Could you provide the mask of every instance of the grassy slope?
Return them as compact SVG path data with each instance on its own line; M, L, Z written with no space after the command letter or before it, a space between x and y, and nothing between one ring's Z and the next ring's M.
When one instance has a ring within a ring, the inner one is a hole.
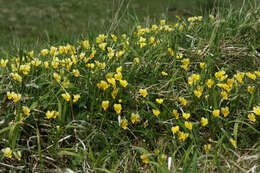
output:
M73 3L59 3L59 1L45 1L46 4L39 3L40 1L18 1L15 3L20 3L20 9L16 9L12 4L5 3L6 9L13 11L10 13L4 13L6 19L13 15L14 19L7 21L0 19L1 25L4 29L1 34L4 42L1 46L1 53L4 55L8 54L15 55L18 49L23 49L27 50L46 47L50 45L66 44L66 42L75 43L79 37L83 37L94 38L99 33L107 32L110 28L111 23L116 22L113 18L120 3L111 1L104 1L111 4L112 10L104 9L105 5L100 6L100 1L77 1ZM52 149L43 152L42 156L45 163L37 165L37 169L41 170L47 167L68 167L75 170L88 168L88 164L99 173L99 168L107 168L112 171L121 170L140 171L147 168L139 163L139 156L134 150L144 150L141 148L131 148L132 145L146 147L145 141L140 140L136 141L132 138L121 135L121 129L114 129L108 133L112 136L106 136L106 132L99 128L99 118L98 122L92 124L87 121L79 121L74 123L79 129L77 132L73 131L74 126L69 126L64 130L64 134L58 134L63 138L75 132L76 135L71 138L61 140L61 148L64 152L66 146L71 147L70 142L74 142L75 146L67 151L73 151L80 149L79 153L87 153L87 160L84 154L72 158L73 153L60 153L59 157L54 153L61 150ZM170 41L182 48L186 55L194 56L194 51L205 48L208 44L212 44L210 52L214 54L214 68L219 69L225 69L230 75L238 69L242 71L250 70L259 68L259 58L257 59L255 50L258 45L259 36L256 29L258 25L254 24L260 12L252 13L250 19L246 17L249 13L242 13L240 17L239 13L230 12L220 13L218 22L222 22L221 27L214 29L204 26L198 29L194 34L196 47L191 47L191 40L185 37L174 38ZM183 169L190 171L190 162L198 161L205 165L200 165L198 169L210 172L229 169L224 160L226 160L232 165L230 171L248 169L258 162L254 160L251 162L246 160L247 156L247 152L236 150L231 150L225 146L217 151L215 155L211 155L206 160L204 155L198 152L191 147L180 160L176 161L175 166L179 166ZM124 7L120 13L125 15L120 21L119 27L111 28L112 31L119 32L125 32L132 28L131 24L143 23L143 27L155 21L154 16L160 18L166 16L171 22L176 19L165 9L172 6L171 1L167 1L167 3L158 5L156 0L148 2L142 0L142 4L135 1L128 7L129 11L124 12ZM170 149L171 140L163 137L153 142L152 145L158 145L161 151L167 153ZM41 162L38 157L39 152L36 147L29 152L25 146L24 151L36 156L35 160L31 158L24 162L24 165L32 167L34 161L38 163ZM43 123L41 129L41 136L43 151L53 142L47 140L45 128L48 127L48 123ZM259 148L254 146L250 154L258 156ZM145 80L145 76L150 73L140 71L140 81ZM48 132L55 140L55 129ZM153 136L149 136L149 131L147 130L148 141L153 141ZM245 147L251 146L252 141L244 142ZM49 158L45 157L45 154L55 158L55 163ZM155 166L149 169L154 172L159 171ZM85 144L81 146L81 142L74 139L83 139ZM193 154L193 158L189 158L189 154L194 151L198 154ZM25 130L31 128L29 123L24 126ZM186 13L186 10L180 8L179 13ZM24 17L23 20L17 20L18 15ZM162 167L160 172L167 172ZM116 144L112 148L110 142ZM178 151L177 155L182 155L182 152ZM250 137L244 139L253 139L252 135ZM192 165L196 171L196 164ZM37 145L36 139L33 144ZM183 7L183 3L178 6ZM165 66L170 70L170 66ZM222 144L222 140L217 142ZM237 154L232 155L233 151ZM27 27L25 24L31 24ZM37 138L33 136L32 140ZM149 62L151 66L153 62ZM109 163L105 162L109 159Z

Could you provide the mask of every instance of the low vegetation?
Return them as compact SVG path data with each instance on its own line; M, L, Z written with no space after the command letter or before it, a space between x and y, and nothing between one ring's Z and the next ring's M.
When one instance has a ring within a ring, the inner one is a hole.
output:
M6 171L59 171L64 172L65 167L73 171L86 172L231 172L256 172L260 170L260 107L259 86L260 78L259 59L260 55L259 48L259 9L255 8L249 10L224 10L208 15L183 18L178 16L176 23L162 20L158 23L138 24L124 33L100 33L94 39L86 37L73 43L55 44L40 50L32 50L20 49L16 56L9 55L1 58L0 79L0 122L1 170Z

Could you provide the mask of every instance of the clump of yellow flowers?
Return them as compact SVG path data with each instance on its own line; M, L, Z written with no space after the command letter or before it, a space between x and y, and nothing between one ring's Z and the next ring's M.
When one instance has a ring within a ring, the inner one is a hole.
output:
M10 101L12 98L13 102L18 102L21 98L21 94L13 92L7 92L7 96Z
M139 133L147 134L151 132L166 135L178 145L182 147L191 143L186 141L196 140L196 136L204 133L206 137L200 137L205 140L198 147L207 154L214 150L214 141L208 144L208 135L224 131L228 134L233 132L233 126L221 129L216 126L216 122L224 123L234 122L238 117L253 126L260 120L260 107L255 98L260 94L258 86L260 75L259 71L244 72L238 71L234 74L224 67L220 68L208 63L206 56L210 54L207 50L200 47L192 47L188 50L174 47L171 39L176 33L191 37L187 32L192 32L193 28L205 19L201 16L196 16L169 26L166 21L162 20L159 25L153 25L149 27L143 27L139 25L133 33L120 35L110 34L99 34L93 42L86 40L79 41L77 45L62 45L45 48L38 52L30 50L25 56L12 59L4 58L0 60L2 78L5 77L9 87L4 93L6 99L12 106L11 110L18 121L22 122L36 116L55 125L61 121L63 115L68 116L86 111L88 115L87 120L91 119L91 123L95 123L95 119L102 119L102 123L112 123L118 117L117 127L123 135L129 135L128 132L139 137ZM1 150L6 158L12 158L13 151L8 147ZM228 138L226 141L231 143L234 148L238 147L239 138ZM150 155L143 154L139 157L144 164L149 164ZM215 21L214 15L209 16L210 21ZM43 103L46 105L39 105L38 101ZM219 129L215 133L212 129ZM240 103L246 104L240 107ZM147 138L144 134L143 139Z

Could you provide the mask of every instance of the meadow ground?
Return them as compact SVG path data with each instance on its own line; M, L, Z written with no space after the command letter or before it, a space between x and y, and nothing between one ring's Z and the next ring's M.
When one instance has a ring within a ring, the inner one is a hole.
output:
M160 1L154 0L132 1L104 0L73 1L49 0L43 1L16 0L0 2L0 138L0 172L63 172L67 171L82 172L250 172L260 172L260 86L260 9L256 1L218 1L188 0L180 2L169 0Z

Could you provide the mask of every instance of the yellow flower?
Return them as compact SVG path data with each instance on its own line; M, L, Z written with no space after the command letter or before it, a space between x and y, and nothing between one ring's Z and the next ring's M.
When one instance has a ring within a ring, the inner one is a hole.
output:
M253 86L248 86L248 92L251 94L253 94L254 90L255 87Z
M208 79L206 83L207 87L210 88L211 88L214 83L214 82L212 79Z
M105 112L109 106L109 101L107 99L106 101L102 101L102 107L104 110Z
M220 83L216 85L221 88L222 88L228 92L230 92L231 89L228 84L224 84Z
M210 142L213 142L212 138L208 138L209 143Z
M12 97L14 102L18 102L21 98L21 94L19 94L13 93L13 96Z
M131 121L134 125L135 122L138 122L140 117L139 114L132 113L131 116Z
M105 63L101 63L100 66L101 69L104 70L106 66L106 64Z
M228 96L227 92L223 91L222 90L221 95L223 99L228 100Z
M194 95L198 98L200 98L202 94L203 89L202 91L200 90L194 90Z
M192 123L187 121L185 121L185 127L190 130L192 130Z
M23 74L27 75L30 71L31 67L29 63L27 64L21 65L20 68L20 72L21 70Z
M181 69L182 67L187 73L188 67L188 65L181 65Z
M248 72L246 74L247 77L253 80L257 79L256 78L256 75L252 73Z
M234 79L227 79L227 84L231 89L232 85L233 87ZM227 92L229 92L228 90ZM224 87L224 89L225 89L225 88Z
M189 85L193 85L193 80L191 75L189 78L188 76L188 83Z
M254 107L253 106L253 110L255 114L259 116L260 114L260 107L258 106Z
M112 38L114 42L117 42L117 37L113 34L111 34L111 38Z
M147 90L145 89L139 89L139 93L145 98L148 94Z
M121 35L123 39L126 39L127 35L125 34L123 34Z
M70 95L69 93L63 93L62 96L66 101L70 101L71 96Z
M133 60L134 64L138 64L140 61L140 59L138 58L134 58L134 62Z
M108 82L108 83L112 84L113 87L116 88L116 80L112 77L110 78L106 78Z
M175 134L179 131L179 126L175 126L171 128L172 133Z
M26 106L21 107L23 108L23 111L25 115L29 116L30 114L30 109Z
M226 117L228 116L230 112L229 113L229 108L227 107L223 108L221 108L221 111L225 118Z
M146 45L145 41L146 43L146 39L142 37L141 36L139 40L140 46L140 48L144 47ZM142 46L141 47L141 45L142 45Z
M203 117L202 116L201 121L202 126L206 126L208 123L208 119Z
M101 80L100 82L100 86L103 88L104 92L109 86L106 81Z
M204 89L200 86L197 86L197 90L194 90L194 95L198 98L200 98L202 94L203 90Z
M54 111L47 111L46 114L47 119L51 119L51 118L55 119L59 113L60 112Z
M126 130L128 125L128 121L125 119L124 119L120 121L121 127L125 130Z
M185 133L180 131L178 133L178 139L183 141L184 142L186 140L189 135L189 133Z
M51 64L54 69L58 68L59 64L59 61L55 60L54 59L51 63ZM46 65L45 63L45 67L46 69Z
M205 63L200 63L200 67L201 69L205 69L206 66Z
M80 74L78 69L73 69L73 74L75 77L79 77Z
M117 52L116 53L116 57L118 58L122 56L125 52L126 51L122 50Z
M81 95L77 94L72 97L74 97L73 102L77 102L79 100L80 96Z
M256 119L254 113L250 113L249 115L248 113L248 117L250 121L255 122L256 122Z
M167 76L169 74L163 71L161 72L162 76Z
M118 67L117 66L116 71L117 73L121 73L122 71L122 66Z
M161 112L157 109L152 109L153 113L157 118L158 116L160 113Z
M149 158L144 154L143 153L140 157L143 163L148 164L149 160Z
M183 58L183 54L179 53L178 53L176 57L178 59L182 59Z
M100 34L97 38L96 36L96 42L99 43L100 43L106 39L106 36L104 34Z
M54 56L58 55L58 52L56 47L52 46L51 45L50 52L49 51L50 55Z
M237 144L235 140L231 138L229 140L235 149L236 147L237 149Z
M167 20L161 20L160 23L161 25L165 25L166 21Z
M187 104L187 100L183 97L179 97L179 101L180 101L182 105L186 106Z
M217 109L212 112L212 113L214 117L218 117L220 114L220 110Z
M63 55L62 54L64 53L65 49L65 47L63 46L59 46L59 54ZM83 43L82 43L83 45L85 44ZM86 43L86 42L85 41L85 43Z
M220 79L224 76L226 72L222 70L223 71L219 71L215 73L215 77L219 79Z
M111 93L112 98L115 99L118 93L118 89L114 89Z
M53 73L53 76L57 82L60 82L61 78L59 74L55 73Z
M188 69L188 65L190 64L190 60L188 59L183 59L183 65L181 65L181 69L182 67L186 72Z
M121 104L114 104L114 109L118 115L119 113L120 115L122 108Z
M228 79L228 75L223 75L222 77L221 75L220 81L224 81L227 77Z
M210 151L211 149L211 144L206 144L208 145L204 145L203 148L207 155Z
M11 73L11 77L15 80L21 83L22 81L22 77L17 73Z
M125 80L120 80L120 84L125 88L128 84L129 83Z
M96 53L96 51L93 47L92 50L92 51L89 57L90 60L93 59ZM91 66L91 68L92 68L92 67Z
M183 65L188 66L190 64L190 60L187 58L185 59L183 59Z
M194 82L195 83L200 80L200 75L198 74L194 74L193 73L192 78Z
M190 114L191 113L182 113L182 116L185 117L183 118L187 120L188 118L189 120Z
M179 118L179 114L177 110L175 109L171 112L173 112L173 114L177 120Z
M242 84L243 84L244 73L238 72L238 73L233 76L237 79L237 81Z
M8 59L4 60L5 59L1 59L1 63L0 61L1 65L1 67L4 67L2 68L6 67L7 63L8 63Z
M157 25L152 25L152 30L155 31L159 28L158 27Z
M107 55L109 59L112 59L115 55L115 53L113 52L109 52Z
M88 66L86 67L93 69L94 69L95 65L94 63L89 63L85 65Z
M41 52L42 55L45 56L49 53L48 49L42 49Z
M8 91L7 94L8 99L11 100L13 97L14 92L12 92L12 93Z
M103 43L99 44L100 49L103 51L105 51L105 49L107 45L107 43Z
M79 56L81 61L83 59L85 58L85 53L81 52Z
M168 48L168 51L172 57L174 55L174 51L170 48Z
M49 119L53 117L53 112L49 111L47 111L46 114L47 119Z
M115 79L120 81L121 79L122 81L122 77L123 77L121 73L120 71L120 73L116 73L114 76Z
M156 101L158 104L162 104L164 100L162 99L157 98Z
M12 151L8 146L7 148L3 148L1 151L3 152L4 156L5 157L12 158Z
M41 61L37 58L33 60L32 59L31 64L37 67L38 66L41 64Z

